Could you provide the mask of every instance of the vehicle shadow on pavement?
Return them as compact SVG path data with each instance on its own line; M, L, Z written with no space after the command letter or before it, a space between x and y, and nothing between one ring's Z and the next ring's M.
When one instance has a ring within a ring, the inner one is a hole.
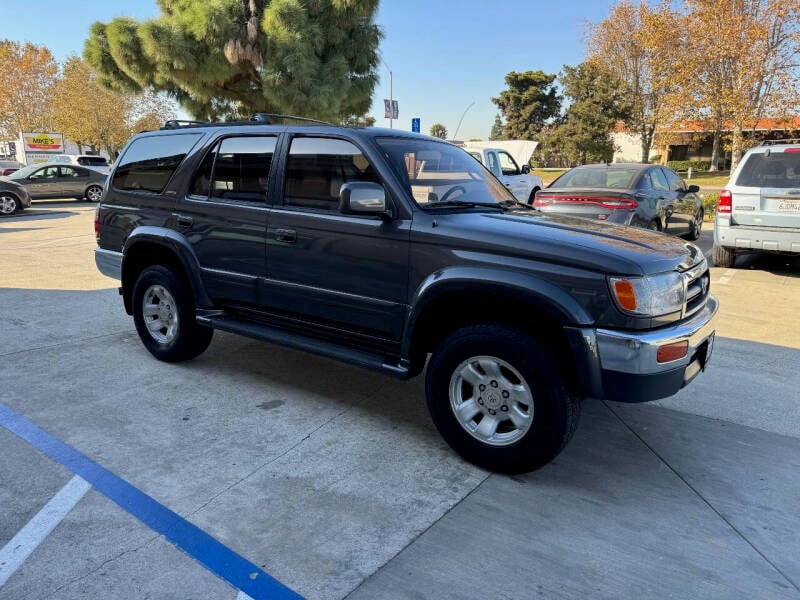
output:
M35 222L39 221L48 220L63 219L80 214L78 212L70 211L49 212L30 209L22 212L0 218L0 224L7 223ZM0 232L9 231L5 228L0 228ZM19 230L24 232L24 229Z
M511 477L494 475L348 598L352 600L417 598L588 598L796 598L800 588L800 513L797 506L800 489L796 474L800 466L800 440L648 405L626 405L589 400L584 405L584 419L572 443L553 463L533 473Z
M758 270L768 272L775 275L781 275L795 278L800 277L800 255L783 255L764 253L760 252L748 253L744 253L737 255L734 268L739 269Z

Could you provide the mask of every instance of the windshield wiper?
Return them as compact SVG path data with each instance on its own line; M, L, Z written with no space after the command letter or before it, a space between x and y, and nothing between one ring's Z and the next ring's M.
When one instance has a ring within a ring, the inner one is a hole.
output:
M483 208L489 208L498 209L502 211L508 210L508 208L502 204L493 202L492 203L480 202L469 202L454 200L446 200L444 201L440 201L427 203L424 208L448 208L452 207L457 208L474 208L478 207Z

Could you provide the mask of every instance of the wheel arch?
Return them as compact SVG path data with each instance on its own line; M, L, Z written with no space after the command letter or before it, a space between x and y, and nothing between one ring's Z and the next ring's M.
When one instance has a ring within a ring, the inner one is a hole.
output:
M179 269L189 285L198 307L210 307L212 303L206 291L200 275L200 266L192 247L184 238L172 230L150 227L145 227L134 231L124 245L121 274L124 306L128 314L132 314L132 297L134 285L139 274L146 267L156 264L168 265Z
M511 325L538 337L553 348L559 356L568 359L568 364L575 364L569 341L564 331L565 326L588 325L593 322L591 316L567 293L551 283L535 277L503 272L493 269L484 273L474 272L470 274L454 272L438 276L419 290L412 304L402 345L403 355L409 357L412 372L419 373L424 365L425 357L451 332L463 326L480 322L493 322Z

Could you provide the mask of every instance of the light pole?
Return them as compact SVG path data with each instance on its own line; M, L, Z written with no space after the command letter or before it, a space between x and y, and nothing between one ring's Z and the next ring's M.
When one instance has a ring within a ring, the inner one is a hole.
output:
M455 132L452 137L452 141L456 141L457 139L457 134L464 118L469 109L475 104L475 100L472 103L468 105L466 109L464 111L460 119L456 128Z

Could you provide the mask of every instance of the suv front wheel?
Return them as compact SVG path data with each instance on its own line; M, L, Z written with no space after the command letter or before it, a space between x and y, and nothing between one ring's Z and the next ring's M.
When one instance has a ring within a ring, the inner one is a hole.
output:
M153 265L146 268L140 273L133 290L133 315L136 328L140 338L147 349L158 359L167 362L177 362L194 358L206 350L213 336L213 330L197 324L195 318L195 306L189 288L181 274L171 266L161 265Z
M426 380L427 403L433 422L446 441L466 460L490 470L509 473L527 472L547 464L563 449L576 429L580 411L580 400L571 390L551 351L534 337L504 324L479 324L462 328L449 335L434 352L427 369Z

